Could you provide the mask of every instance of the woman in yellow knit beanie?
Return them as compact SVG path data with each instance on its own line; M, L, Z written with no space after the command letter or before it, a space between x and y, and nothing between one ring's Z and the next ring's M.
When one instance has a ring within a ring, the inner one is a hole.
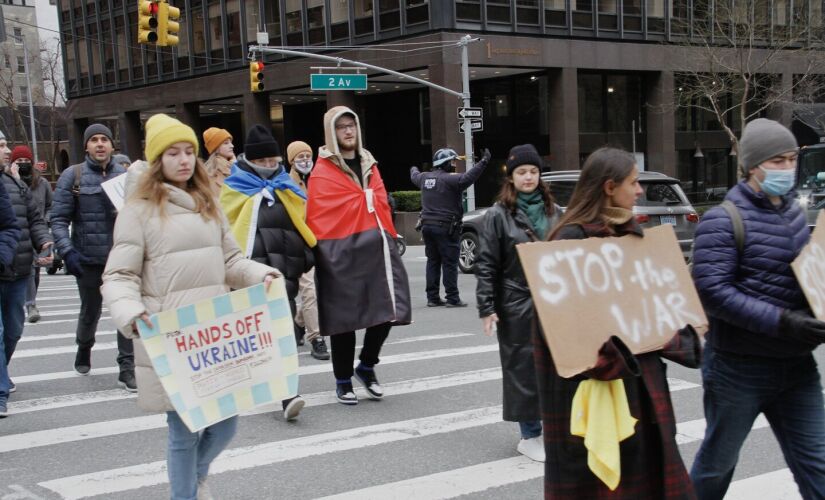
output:
M267 288L278 271L268 266L244 258L213 196L203 164L197 157L198 143L194 130L175 119L162 114L151 117L146 124L146 157L148 166L139 176L137 187L119 214L114 227L114 243L106 265L101 290L113 320L124 335L134 340L138 404L145 411L166 413L168 427L167 464L172 499L212 498L205 483L210 462L228 445L236 430L237 415L208 426L200 432L190 432L173 405L164 390L138 333L137 323L142 321L151 328L150 315L188 305L226 293L231 288L242 289L264 281Z
M235 161L233 137L227 130L214 127L210 127L203 133L204 145L209 156L205 164L207 173L210 179L214 194L218 196L225 178L230 174L231 166Z

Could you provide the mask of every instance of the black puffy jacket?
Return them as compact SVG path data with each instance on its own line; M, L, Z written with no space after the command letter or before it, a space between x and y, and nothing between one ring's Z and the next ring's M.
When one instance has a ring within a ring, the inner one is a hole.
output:
M116 210L101 186L102 183L125 173L125 169L111 161L105 168L88 158L82 165L78 196L73 193L75 178L75 166L68 167L60 176L54 193L51 215L52 229L58 250L63 256L73 249L78 251L87 258L89 264L103 266L106 262L113 243L113 233L116 214ZM72 224L71 238L68 230Z
M533 229L526 214L518 209L514 214L497 202L484 216L483 228L479 236L479 252L475 266L477 282L476 295L479 314L482 318L495 313L500 317L497 328L503 378L503 419L509 421L527 421L540 419L539 404L533 357L532 334L534 326L534 312L533 303L524 273L515 246L532 240L527 231ZM558 222L561 211L556 205L553 219L548 221L548 232L552 230Z
M12 266L5 267L0 275L0 280L9 281L27 277L31 274L35 255L35 248L38 252L44 243L52 241L48 227L27 186L21 181L15 179L4 171L1 176L5 188L9 195L20 233Z
M285 208L276 195L271 207L265 198L261 200L258 212L257 228L251 256L252 260L277 268L284 275L288 295L292 300L298 294L298 281L301 275L310 270L314 265L314 258L311 250L292 222ZM257 173L242 161L238 161L236 166L257 176Z

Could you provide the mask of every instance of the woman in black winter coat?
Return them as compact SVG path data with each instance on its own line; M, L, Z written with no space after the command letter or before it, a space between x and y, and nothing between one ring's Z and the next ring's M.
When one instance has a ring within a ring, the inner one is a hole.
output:
M480 249L476 265L477 291L477 304L486 335L492 335L496 323L503 376L503 420L519 423L522 437L516 450L534 460L544 462L544 454L539 402L534 367L531 333L535 317L533 304L521 264L515 246L520 243L544 240L558 222L560 210L555 204L547 186L540 178L541 159L532 144L512 147L507 160L507 177L498 196L498 202L487 212L480 238Z

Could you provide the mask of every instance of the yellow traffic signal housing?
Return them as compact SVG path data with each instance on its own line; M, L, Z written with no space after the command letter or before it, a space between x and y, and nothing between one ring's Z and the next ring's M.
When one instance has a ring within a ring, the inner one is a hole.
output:
M263 82L264 76L263 69L264 71L264 66L263 62L257 61L252 61L249 67L250 83L250 87L252 92L259 92L264 90L264 84Z
M140 0L138 11L138 43L148 44L155 44L158 40L158 35L157 31L158 25L158 2L149 0Z
M159 4L158 46L176 46L178 43L178 35L180 27L179 21L180 17L180 9L178 8L169 6L167 2L163 1Z

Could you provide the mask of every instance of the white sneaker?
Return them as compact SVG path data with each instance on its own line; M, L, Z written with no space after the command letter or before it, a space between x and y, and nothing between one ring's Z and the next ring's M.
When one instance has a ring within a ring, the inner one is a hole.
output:
M284 419L288 421L292 421L296 419L301 411L304 407L306 403L304 399L299 395L290 400L288 404L284 407L283 412Z
M197 493L197 500L214 500L214 499L208 486L206 483L206 479L205 477L198 480Z
M517 447L517 451L534 461L541 462L545 462L545 452L543 440L543 436L538 436L538 437L527 439L521 439Z

